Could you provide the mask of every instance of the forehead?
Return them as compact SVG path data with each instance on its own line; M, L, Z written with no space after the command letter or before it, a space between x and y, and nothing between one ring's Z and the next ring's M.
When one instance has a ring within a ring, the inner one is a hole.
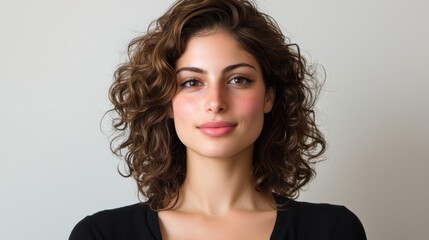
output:
M176 68L182 67L185 65L209 66L215 64L224 65L235 64L243 61L256 66L259 68L258 62L256 58L242 47L240 43L236 40L232 34L227 31L221 30L206 30L194 35L190 37L186 43L184 52L177 61Z

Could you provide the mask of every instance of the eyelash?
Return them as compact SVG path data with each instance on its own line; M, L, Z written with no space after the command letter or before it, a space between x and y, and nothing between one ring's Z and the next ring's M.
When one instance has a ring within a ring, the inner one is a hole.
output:
M238 74L240 75L235 75L227 82L229 83L235 79L242 80L246 81L243 83L236 83L234 84L242 86L244 85L248 85L253 82L253 81L248 78L247 76L243 75L242 75Z
M190 79L186 79L185 81L180 84L180 87L186 87L188 88L197 86L201 85L201 81L200 83L197 79L191 78ZM192 83L196 83L196 85L190 86L189 84Z
M252 83L253 81L248 78L248 77L244 75L238 74L239 75L235 75L230 78L227 83L230 84L233 80L237 79L245 82L237 83L231 83L238 86L246 86ZM197 79L193 78L189 78L187 79L186 79L179 85L180 87L189 88L200 86L203 84ZM194 84L195 85L190 85L190 84Z

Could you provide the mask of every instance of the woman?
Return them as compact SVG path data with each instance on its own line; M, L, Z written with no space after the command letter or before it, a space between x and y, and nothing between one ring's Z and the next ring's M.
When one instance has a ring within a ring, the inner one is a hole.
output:
M356 216L344 207L325 204L313 204L294 201L299 191L314 175L312 164L325 151L325 141L315 123L313 110L318 83L300 55L298 46L288 43L276 24L270 17L258 11L254 4L246 0L179 0L149 28L146 34L133 40L129 47L129 61L118 68L110 92L110 98L119 117L113 124L120 133L114 142L120 141L114 152L119 155L125 151L124 158L141 194L148 201L117 209L103 211L83 219L72 231L70 239L311 239L366 239L362 225Z

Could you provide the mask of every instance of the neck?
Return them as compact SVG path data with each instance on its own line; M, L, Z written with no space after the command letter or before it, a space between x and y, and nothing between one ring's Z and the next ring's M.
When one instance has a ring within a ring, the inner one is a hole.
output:
M268 198L263 194L256 191L255 186L256 181L252 172L252 163L253 149L251 148L237 155L227 158L207 158L188 151L187 158L187 169L186 178L180 190L178 205L177 207L185 211L196 211L203 212L209 215L222 215L232 210L265 210L272 209L269 205Z

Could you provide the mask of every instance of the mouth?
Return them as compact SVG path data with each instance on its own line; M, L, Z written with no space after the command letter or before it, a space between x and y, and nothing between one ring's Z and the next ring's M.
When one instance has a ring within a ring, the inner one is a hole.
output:
M237 125L237 123L230 122L224 121L215 121L213 122L208 122L197 126L198 129L205 134L211 137L221 137L226 135L232 131Z

